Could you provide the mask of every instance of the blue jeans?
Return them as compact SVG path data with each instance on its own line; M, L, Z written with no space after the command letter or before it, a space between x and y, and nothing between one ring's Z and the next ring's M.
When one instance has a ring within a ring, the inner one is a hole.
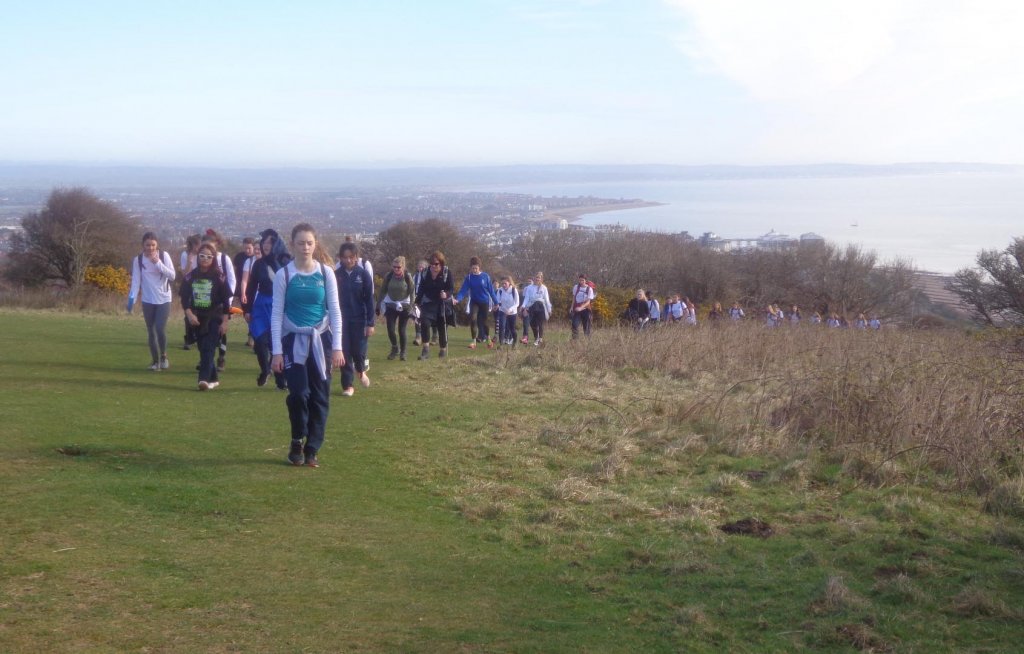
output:
M307 456L314 454L321 448L325 437L326 424L329 412L329 399L331 380L329 360L327 379L322 379L311 351L306 362L297 364L290 358L295 334L286 334L282 340L282 346L285 357L285 366L284 375L287 381L289 393L286 399L291 427L291 439L296 440L307 438L304 450ZM331 347L331 335L329 331L321 335L326 355L330 357Z
M496 314L498 322L498 335L499 343L515 343L517 335L516 326L516 315L507 315L499 312Z

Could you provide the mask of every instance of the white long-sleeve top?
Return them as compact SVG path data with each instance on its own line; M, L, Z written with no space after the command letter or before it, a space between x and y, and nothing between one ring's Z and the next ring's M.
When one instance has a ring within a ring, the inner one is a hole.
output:
M133 258L131 264L131 280L129 294L130 298L138 298L141 302L149 304L164 304L172 302L172 284L176 275L170 255L166 252L161 251L158 262L153 262L143 254L140 267L140 260L138 256Z
M524 287L522 306L528 310L537 302L541 302L545 311L545 319L549 319L552 311L552 307L547 287L544 285L531 284Z
M342 351L342 322L336 277L330 267L316 264L313 271L308 273L299 272L292 262L278 270L274 277L274 285L271 318L271 331L272 353L276 355L283 354L282 342L287 287L297 277L310 277L323 272L323 280L325 292L326 314L332 334L332 351Z
M502 287L497 288L496 294L498 301L498 310L505 315L515 315L519 307L519 297L518 290L513 286L509 286L508 290Z

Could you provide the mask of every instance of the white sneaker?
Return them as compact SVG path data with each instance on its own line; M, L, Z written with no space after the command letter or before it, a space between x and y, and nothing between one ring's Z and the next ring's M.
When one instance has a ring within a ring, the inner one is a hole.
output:
M354 388L346 388L348 389L343 389L342 394L344 396L352 396L354 393Z
M159 365L161 370L165 370L169 368L169 362L167 358L168 357L163 357L161 360Z
M213 381L208 383L208 387L211 391L219 386L219 382L217 381Z
M360 381L364 388L369 387L371 383L370 379L364 371L360 377Z
M198 390L202 391L206 391L210 389L210 383L206 381L200 381L198 384Z
M368 371L370 368L370 361L368 358L364 359L364 371Z
M153 363L148 368L149 370L154 371L159 371L161 368L159 363Z

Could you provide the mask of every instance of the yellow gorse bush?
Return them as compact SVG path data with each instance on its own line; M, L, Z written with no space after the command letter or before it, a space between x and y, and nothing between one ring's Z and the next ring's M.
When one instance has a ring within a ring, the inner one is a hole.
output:
M128 272L124 268L116 267L109 265L102 266L91 266L86 269L84 278L86 283L102 290L106 290L115 292L119 294L128 294L130 283L130 277Z

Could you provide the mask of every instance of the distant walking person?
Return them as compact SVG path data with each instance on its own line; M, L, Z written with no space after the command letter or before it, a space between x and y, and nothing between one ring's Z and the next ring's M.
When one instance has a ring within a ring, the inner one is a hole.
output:
M481 269L481 260L474 255L470 260L470 271L464 279L454 301L458 303L468 296L468 304L470 315L472 338L469 348L474 350L478 343L487 343L488 348L493 346L489 339L488 318L491 308L498 303L491 279L488 274Z
M648 310L650 321L656 323L660 321L661 317L661 307L653 291L647 290L645 295L648 305Z
M402 361L407 361L407 325L412 314L413 302L415 295L416 283L413 277L406 269L406 260L404 256L399 256L392 260L392 268L385 276L380 290L378 304L379 310L384 312L389 340L391 344L391 351L387 357L390 361L398 357Z
M371 384L365 368L366 341L375 332L374 289L372 276L367 270L358 264L359 256L358 246L353 242L346 242L341 245L339 252L340 267L335 271L342 317L342 346L346 361L341 370L342 395L349 396L354 394L353 379L358 376L362 385L367 388Z
M277 388L284 391L287 387L283 373L274 373L271 369L271 324L273 304L274 278L277 272L291 261L285 245L276 231L271 228L261 232L260 247L261 256L251 265L243 309L244 315L254 340L254 349L260 369L257 379L257 386L261 387L265 386L269 377L273 373Z
M570 309L572 338L577 340L581 327L585 336L589 337L591 333L592 321L592 303L596 295L584 274L579 274L577 283L571 290L571 300L572 304Z
M207 229L202 239L203 244L212 244L217 254L218 269L232 296L234 296L237 282L233 264L224 251L224 241L220 234L212 229ZM216 363L218 370L222 371L226 364L226 355L228 348L228 340L226 332L220 337L219 352Z
M682 300L680 294L676 293L667 298L663 310L667 322L672 323L681 323L687 314L686 306Z
M638 289L635 297L628 302L626 312L626 316L629 323L634 329L639 330L643 328L648 324L650 317L650 309L644 289Z
M187 341L196 343L200 354L198 373L198 387L200 391L212 390L220 384L214 357L222 336L227 332L232 295L216 262L217 252L212 243L202 243L197 254L198 267L186 275L179 292L182 307L189 325L189 333L186 337Z
M697 325L696 305L688 296L682 299L685 306L685 318L686 324L693 326Z
M534 285L534 277L528 277L520 293L521 304L519 312L522 324L522 332L521 343L525 345L529 342L530 319L529 308L526 302L526 295L529 288Z
M356 261L356 265L362 268L368 273L371 280L374 280L374 269L372 263L369 259L359 256ZM368 344L369 340L368 338L363 341L361 355L363 359L363 369L368 372L370 368L370 361L368 357ZM344 239L344 243L352 243L357 245L358 252L358 245L352 235L346 235ZM340 260L333 265L336 271L342 267Z
M145 232L142 241L142 252L131 261L131 279L127 309L130 314L137 299L141 301L148 337L148 341L152 362L149 369L154 371L165 370L170 366L167 356L166 327L170 312L172 299L172 283L176 276L170 255L166 252L160 251L158 241L153 232Z
M420 309L420 323L422 350L418 360L425 360L429 358L429 341L431 329L436 327L440 349L439 358L446 357L448 344L447 311L454 311L451 302L453 287L453 281L444 256L440 251L435 251L430 258L429 272L420 279L415 300Z
M197 255L198 249L202 241L200 234L194 234L187 237L184 248L180 254L179 268L182 278L197 267ZM187 339L190 326L186 318L184 324L186 337L183 346L183 350L189 350L191 346Z
M708 320L710 323L717 324L724 318L724 313L723 308L720 302L715 302L708 316Z
M319 467L318 453L324 441L329 410L331 369L344 365L341 334L342 322L335 276L329 267L313 259L317 242L315 229L305 222L292 228L291 247L295 259L275 273L271 325L273 357L271 367L274 372L286 375L289 393L286 401L291 427L291 442L288 459L292 464ZM329 360L326 351L331 351Z
M515 286L510 276L506 275L502 277L500 286L496 292L497 302L495 311L497 318L497 339L499 345L515 345L517 333L515 323L520 302L518 290Z
M425 275L428 274L429 264L426 259L421 259L417 264L417 270L413 277L414 281L414 291L413 296L414 300L418 291L420 282ZM414 333L413 346L420 346L420 316L418 307L414 302L412 313L414 324ZM436 337L436 327L431 338L432 342Z
M534 278L534 283L524 290L523 304L529 312L529 322L534 338L534 346L541 346L544 342L544 332L545 326L552 313L552 306L548 290L544 283L544 272L538 272Z
M744 310L740 306L738 302L734 302L731 307L729 311L729 315L730 319L734 322L738 322L742 320L745 316Z

